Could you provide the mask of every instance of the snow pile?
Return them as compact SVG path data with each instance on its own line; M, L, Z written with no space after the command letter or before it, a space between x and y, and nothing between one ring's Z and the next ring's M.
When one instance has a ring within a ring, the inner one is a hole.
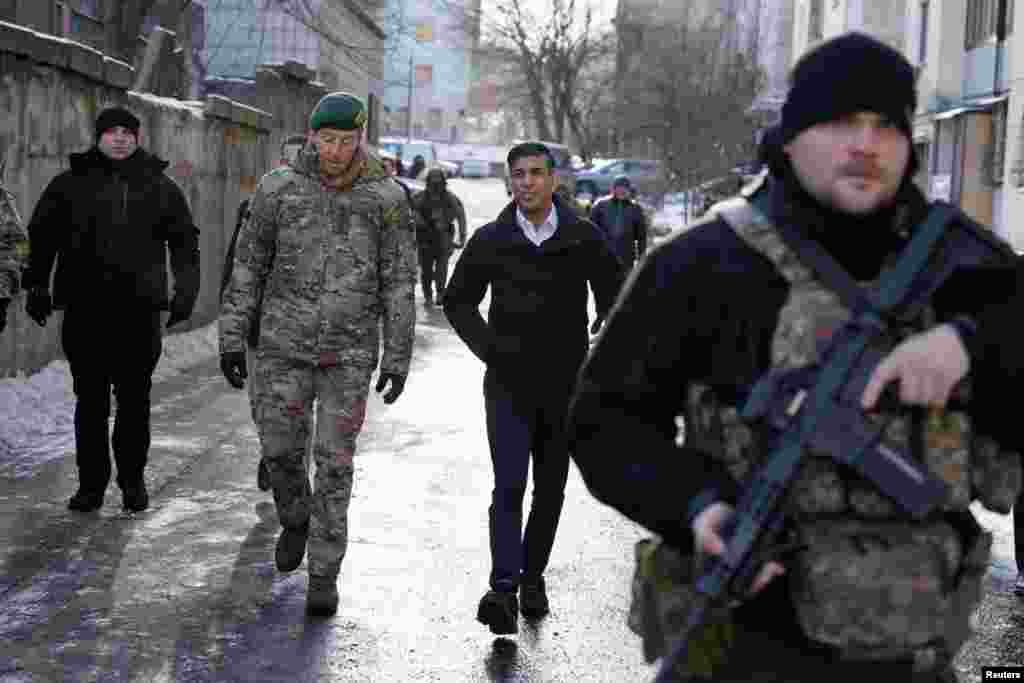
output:
M74 450L74 398L71 375L66 360L56 360L31 376L0 380L0 476L20 477L30 476L35 469L46 463L63 457ZM189 332L164 336L162 354L153 377L155 383L177 375L215 356L218 351L217 324L215 322Z

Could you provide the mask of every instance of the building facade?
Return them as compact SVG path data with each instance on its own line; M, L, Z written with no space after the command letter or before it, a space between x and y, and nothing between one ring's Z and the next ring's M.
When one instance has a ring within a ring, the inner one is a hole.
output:
M408 137L451 143L464 142L467 111L471 103L471 93L478 102L484 97L475 67L475 55L479 42L480 0L468 0L453 4L452 11L441 13L432 0L387 0L378 12L389 35L387 55L383 69L383 99L384 109L382 135Z
M235 79L254 79L258 65L294 62L310 67L328 90L349 90L364 97L371 95L380 96L382 88L385 34L371 13L355 0L309 0L305 2L267 2L263 0L220 0L207 4L205 34L204 66L206 78Z

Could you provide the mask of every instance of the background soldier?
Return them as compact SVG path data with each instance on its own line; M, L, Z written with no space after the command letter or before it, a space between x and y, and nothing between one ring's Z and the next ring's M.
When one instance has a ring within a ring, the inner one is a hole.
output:
M225 293L220 320L221 367L229 383L241 389L247 376L245 347L247 335L259 316L260 336L253 371L254 412L282 529L276 547L276 565L281 572L297 569L309 544L307 611L314 615L332 615L338 607L337 577L347 546L347 512L351 496L356 438L363 424L371 376L380 358L380 373L376 388L390 404L402 393L410 363L414 328L415 245L402 190L385 173L380 161L366 152L363 139L367 117L365 104L352 94L340 92L323 97L310 116L310 141L293 166L279 168L263 177L253 197L250 216L240 234L231 281ZM315 488L310 490L305 456L315 400L317 411L314 436Z
M63 349L70 366L76 400L74 419L79 488L68 504L71 510L86 512L100 509L111 474L109 419L112 387L118 401L112 442L124 507L131 511L145 510L150 502L143 477L150 444L150 396L153 373L162 349L161 311L170 309L167 327L189 319L200 285L198 232L182 190L163 172L169 164L139 147L140 121L131 112L117 106L103 111L96 120L95 146L84 153L70 155L70 169L56 176L44 190L28 226L31 249L24 284L27 291L26 314L43 327L54 308L65 309L61 333ZM174 295L168 303L167 252L174 275ZM97 343L97 330L109 331L102 345ZM48 285L56 261L52 300Z
M814 367L823 344L852 315L842 300L793 250L792 243L816 245L859 283L874 281L904 246L931 207L912 181L916 165L911 144L911 118L916 102L914 70L901 54L865 35L847 34L822 44L802 58L794 69L767 181L648 254L624 291L580 376L569 425L573 455L593 495L660 535L664 543L639 545L635 600L629 623L642 637L649 662L672 645L688 615L695 552L720 555L726 547L722 533L749 473L763 461L768 445L738 414L751 388L767 371ZM952 258L958 269L898 331L855 405L884 423L886 443L919 457L949 488L940 510L914 519L874 484L823 451L808 451L784 502L793 554L763 564L746 600L734 609L720 609L692 647L681 673L725 681L822 681L839 676L846 680L952 681L950 662L969 633L968 618L978 600L991 542L966 507L973 498L1002 513L1010 509L1020 482L1019 433L1004 404L1024 376L1024 357L1014 319L1014 252L961 212L945 230L933 268ZM941 408L969 369L971 386L954 407ZM882 388L892 384L892 401L878 402Z
M627 271L631 269L637 259L646 251L648 229L646 216L642 207L632 199L633 189L629 178L625 176L617 176L613 182L611 196L600 200L592 206L590 218L606 237L613 251L620 260Z
M464 206L457 196L447 189L446 179L441 169L432 169L426 176L426 188L411 197L417 224L416 231L419 257L421 284L426 305L433 305L436 296L437 304L442 304L448 272L448 264L453 248L462 248L466 241L467 224ZM458 240L455 239L455 226L458 222Z
M7 192L3 184L3 170L6 163L0 163L0 334L6 328L7 309L12 298L18 293L22 270L28 258L28 238L22 225L14 203L14 196Z

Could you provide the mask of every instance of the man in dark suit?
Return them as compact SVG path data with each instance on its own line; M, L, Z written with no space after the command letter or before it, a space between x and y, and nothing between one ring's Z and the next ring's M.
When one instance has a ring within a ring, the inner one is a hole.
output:
M543 574L549 559L562 507L569 463L564 427L568 403L575 376L588 350L587 318L588 282L595 294L599 325L610 309L622 279L621 265L595 227L553 196L556 183L553 156L542 143L523 143L509 150L508 163L514 199L493 222L479 229L468 242L445 291L444 310L457 333L486 365L484 389L488 437L495 479L490 515L491 572L489 589L479 604L477 619L496 634L516 633L519 607L526 618L540 618L549 611ZM522 527L522 508L531 454L533 461L533 499L524 535ZM488 286L492 291L487 321L478 310Z

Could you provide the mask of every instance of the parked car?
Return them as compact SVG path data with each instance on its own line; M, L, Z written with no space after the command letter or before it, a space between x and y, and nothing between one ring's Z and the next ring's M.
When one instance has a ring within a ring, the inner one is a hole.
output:
M482 159L466 159L462 162L461 173L462 177L467 178L485 178L490 176L490 163Z
M639 193L651 192L651 188L661 177L661 163L654 160L626 159L612 159L600 164L596 164L588 169L579 171L575 173L576 194L588 194L594 197L602 196L610 193L612 184L615 178L619 176L627 176Z

